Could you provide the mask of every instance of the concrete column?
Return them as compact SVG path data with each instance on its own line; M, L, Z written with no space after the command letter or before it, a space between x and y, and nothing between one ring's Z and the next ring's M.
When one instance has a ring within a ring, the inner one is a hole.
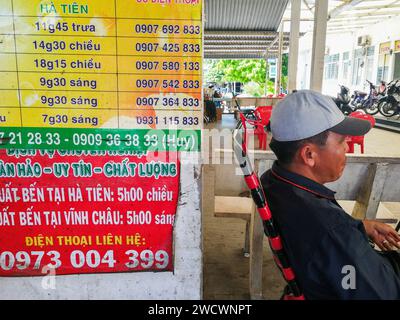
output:
M327 19L328 15L328 0L319 0L315 2L314 24L313 39L312 55L311 64L310 85L310 89L320 92L322 88L324 61L325 46L326 40Z
M282 57L283 37L283 24L284 22L282 21L279 34L279 42L278 57L276 65L276 69L275 88L275 95L277 95L280 93L281 79L282 61Z
M300 17L301 11L301 0L291 0L291 10L290 31L289 46L288 69L288 91L289 93L296 89L297 77L298 54L299 40Z

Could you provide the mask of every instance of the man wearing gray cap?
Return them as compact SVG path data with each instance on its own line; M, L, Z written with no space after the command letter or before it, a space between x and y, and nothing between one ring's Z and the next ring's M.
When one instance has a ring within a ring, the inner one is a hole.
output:
M274 163L272 168L262 175L261 180L275 223L282 237L284 246L299 283L307 299L400 299L399 255L391 249L399 248L400 237L395 230L388 225L371 220L356 220L346 213L335 200L333 191L323 185L339 179L345 167L347 146L346 137L350 135L360 136L366 134L370 129L370 122L363 120L344 116L331 98L310 90L301 90L287 96L273 110L271 118L272 139L270 145L278 160ZM371 247L370 240L379 246L382 252L378 252Z

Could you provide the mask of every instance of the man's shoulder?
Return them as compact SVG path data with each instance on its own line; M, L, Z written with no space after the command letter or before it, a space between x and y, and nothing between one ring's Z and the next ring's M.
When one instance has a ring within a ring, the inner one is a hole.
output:
M302 220L302 224L307 224L309 228L327 231L341 226L356 226L357 222L333 199L327 198L312 192L298 185L290 184L276 178L270 169L260 176L261 183L265 191L268 203L273 211L272 214L289 222L295 220Z

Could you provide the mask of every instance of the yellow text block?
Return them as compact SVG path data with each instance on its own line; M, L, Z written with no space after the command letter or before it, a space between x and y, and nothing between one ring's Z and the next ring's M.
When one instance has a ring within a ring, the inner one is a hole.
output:
M118 38L118 54L123 55L153 56L171 56L178 57L183 56L185 57L190 56L190 57L194 56L201 57L201 39L179 39L157 38Z
M120 124L120 128L129 128L174 129L199 129L203 120L202 112L190 110L169 112L171 111L137 110L121 110L119 114L121 118Z
M54 109L22 109L22 122L24 127L39 127L72 128L118 128L118 111L112 110L93 110L82 112L82 110Z
M60 17L51 17L48 16L44 17L15 17L15 33L18 35L51 35L74 36L97 36L101 37L110 36L115 36L115 19L108 18L80 18L76 17L72 18ZM11 26L12 28L12 21Z
M17 54L18 62L18 67L20 71L28 71L33 72L37 71L44 72L65 72L88 73L116 73L117 68L116 65L116 60L115 56L102 56L80 55L62 55L40 54Z
M131 56L119 56L118 59L119 73L130 73L153 74L173 74L177 73L182 74L201 74L202 70L201 58L189 57L177 57L173 58L163 57L153 57Z
M17 127L21 126L21 113L20 108L0 108L0 127Z
M113 92L86 92L64 91L53 91L31 90L21 90L21 106L27 108L50 108L73 109L118 109L118 94Z
M50 16L54 17L58 16L77 17L115 17L115 5L114 1L104 0L89 0L82 2L78 2L59 0L46 1L40 0L13 0L14 8L14 14L24 16ZM127 5L132 4L128 0Z
M9 34L5 35L0 35L0 39L2 40L0 43L0 53L15 53L15 46L14 35L12 34Z
M18 89L18 83L17 76L17 72L0 72L0 89Z
M12 15L12 4L11 0L0 0L0 15Z
M0 71L16 71L16 59L15 54L0 54Z
M19 97L18 90L0 90L0 106L3 107L19 107Z
M201 20L202 10L201 8L202 0L138 0L134 1L117 1L117 17L124 18L122 17L129 18L133 17L140 18L146 18L151 17L161 19L188 19L188 17L194 20Z
M13 34L14 30L13 25L13 17L11 16L0 16L0 34ZM2 9L0 7L0 15ZM1 5L1 1L0 3Z
M133 93L127 92L120 92L119 95L119 109L130 110L137 109L141 110L150 109L179 110L197 110L201 109L201 93L188 94L184 93L171 94L157 93L137 92Z
M141 19L118 19L117 27L118 31L118 36L137 37L163 37L174 38L178 37L191 38L201 38L202 31L201 26L201 21L183 20L173 20Z
M19 72L20 89L52 90L84 91L90 91L94 92L99 91L117 91L117 74L83 74L61 73L35 73Z
M153 92L175 93L186 92L195 92L199 93L201 89L201 77L194 75L173 75L169 76L159 75L134 75L120 74L118 78L120 91L130 91Z
M71 54L109 55L115 55L116 53L115 38L111 37L104 38L100 37L82 37L80 36L67 38L67 37L36 36L18 35L16 37L17 53L36 53Z

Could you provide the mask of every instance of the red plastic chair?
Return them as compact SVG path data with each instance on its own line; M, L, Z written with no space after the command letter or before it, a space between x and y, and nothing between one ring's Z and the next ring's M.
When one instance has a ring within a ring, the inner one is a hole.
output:
M272 113L272 106L260 106L255 109L255 111L256 117L261 121L262 129L260 135L262 140L262 144L260 148L261 149L266 150L267 148L267 133L266 128L269 124Z
M257 135L259 142L259 149L266 150L267 148L267 132L265 128L269 123L272 112L272 106L259 106L254 111L256 118L256 120L249 119L244 117L242 113L240 115L243 127L246 129L246 122L249 124L254 126L254 134Z
M362 155L364 152L364 136L349 136L347 141L349 148L348 153L354 153L354 147L356 144L361 146L360 147ZM356 112L352 112L349 116L369 121L371 123L371 127L374 127L375 123L375 119L373 116L366 114L361 111L354 111Z
M244 130L245 128L246 134L246 142L247 140L247 135L250 133L254 133L252 134L257 135L259 142L259 149L263 149L264 145L266 150L266 141L267 135L262 124L260 119L255 120L249 119L248 119L241 113L240 112L240 117ZM254 127L254 131L252 132L248 132L247 129L247 124L249 124L253 126Z
M261 120L261 123L265 126L267 126L269 123L271 117L272 111L273 106L260 106L255 109L255 113L257 117Z

